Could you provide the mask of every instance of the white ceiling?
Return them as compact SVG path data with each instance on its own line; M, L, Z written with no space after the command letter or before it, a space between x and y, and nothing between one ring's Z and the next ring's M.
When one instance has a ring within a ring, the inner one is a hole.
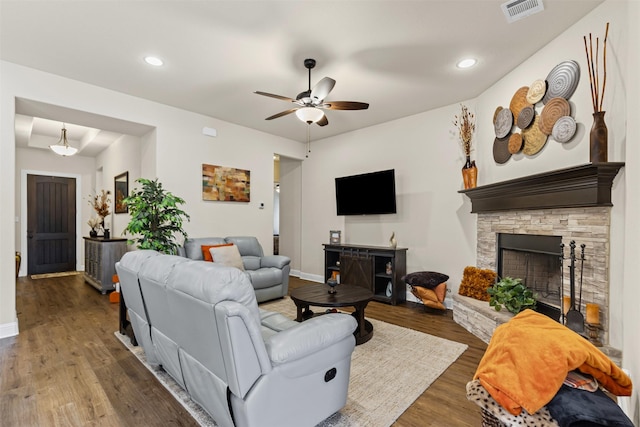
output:
M264 118L292 107L291 103L254 94L258 90L293 98L308 87L308 76L302 60L315 57L318 66L312 71L312 86L326 75L338 82L326 100L369 102L368 111L327 111L329 126L312 126L311 138L316 140L474 98L597 6L602 0L543 0L545 10L509 25L500 8L501 0L441 0L243 1L14 1L0 0L0 59L166 104L299 141L306 141L306 127L293 114L267 122ZM98 129L97 142L125 133L106 118L96 120L86 129L74 128L72 124L88 126L79 111L75 120L63 114L65 109L41 104L23 105L16 124L21 126L19 144L46 132L52 138L59 139L61 122L66 120L69 138L90 148L86 142ZM470 56L479 59L477 67L461 71L454 66L459 59ZM165 65L157 69L144 63L143 57L152 54L164 59ZM144 126L133 132L145 132Z

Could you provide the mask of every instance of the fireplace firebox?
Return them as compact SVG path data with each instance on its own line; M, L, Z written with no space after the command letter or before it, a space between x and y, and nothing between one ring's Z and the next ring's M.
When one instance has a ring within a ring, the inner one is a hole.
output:
M538 295L537 310L555 320L560 322L562 302L562 264L561 260L562 254L561 248L562 238L558 236L523 234L497 233L496 263L498 277L505 277L520 278L525 286L531 289Z

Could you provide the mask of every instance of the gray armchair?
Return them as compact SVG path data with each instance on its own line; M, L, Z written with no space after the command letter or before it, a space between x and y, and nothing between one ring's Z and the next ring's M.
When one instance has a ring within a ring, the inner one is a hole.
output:
M246 273L255 291L257 301L262 302L283 297L288 293L290 266L290 258L282 255L269 255L265 256L262 247L256 237L250 236L234 236L225 238L215 237L187 239L179 252L182 256L195 260L203 260L202 245L211 245L233 243L238 247Z
M183 257L153 253L153 251L127 252L116 265L125 297L128 303L138 296L140 313L134 313L132 306L128 307L131 318L143 318L141 332L146 337L139 340L147 356L151 355L221 427L259 427L264 426L295 427L314 426L346 405L351 358L355 345L354 330L358 324L352 316L340 313L328 314L299 323L276 313L259 309L249 278L238 269L205 262L196 262Z

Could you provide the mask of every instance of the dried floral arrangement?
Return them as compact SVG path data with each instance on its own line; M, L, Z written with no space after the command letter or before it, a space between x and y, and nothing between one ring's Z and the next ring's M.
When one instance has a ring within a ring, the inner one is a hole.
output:
M596 43L595 66L594 63L593 46L591 33L589 33L589 46L587 46L587 37L583 36L588 68L592 102L593 109L594 113L602 111L602 106L607 78L606 53L606 46L609 28L609 22L606 25L605 35L603 43L603 78L601 91L599 85L600 81L599 72L599 64L598 60L599 56L599 38L596 38Z
M460 115L455 115L453 123L456 127L458 131L458 135L461 145L466 157L470 157L471 149L472 149L471 145L476 126L475 123L475 115L469 111L467 106L461 104L461 111Z
M92 230L98 227L101 223L102 219L99 217L91 217L87 222L87 223L91 228Z
M102 189L100 194L97 194L90 199L89 203L100 217L104 219L110 214L109 205L110 201L109 196L111 193L110 191Z

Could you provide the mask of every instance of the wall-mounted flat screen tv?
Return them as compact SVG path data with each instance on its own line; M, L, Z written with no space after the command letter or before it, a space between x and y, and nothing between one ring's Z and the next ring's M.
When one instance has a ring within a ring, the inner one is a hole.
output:
M358 215L381 214L396 214L395 169L388 170L335 178L337 215Z

